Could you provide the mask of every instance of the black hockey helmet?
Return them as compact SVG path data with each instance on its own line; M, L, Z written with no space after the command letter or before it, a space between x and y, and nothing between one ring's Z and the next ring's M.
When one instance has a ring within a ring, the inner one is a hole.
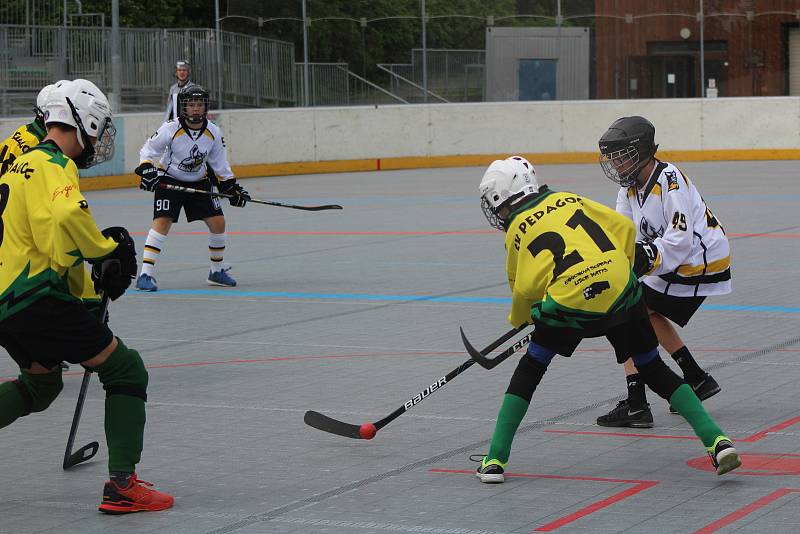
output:
M187 122L193 124L199 124L205 119L209 109L209 93L199 85L193 84L189 84L180 90L178 97L179 116ZM189 114L187 111L187 104L190 102L202 102L204 106L202 113L195 113Z
M613 122L599 140L600 158L600 164L604 173L608 178L624 187L629 187L633 185L639 172L651 159L655 154L658 147L655 143L655 127L649 120L640 116L621 117Z

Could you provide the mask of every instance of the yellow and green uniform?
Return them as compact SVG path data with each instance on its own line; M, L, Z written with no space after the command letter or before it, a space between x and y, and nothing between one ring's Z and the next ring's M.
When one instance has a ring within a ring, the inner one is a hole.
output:
M115 241L102 235L94 221L86 201L80 191L78 171L74 162L62 153L54 142L48 140L19 156L0 179L0 220L2 224L0 235L0 321L18 312L44 296L48 296L64 300L77 300L96 297L88 274L84 268L84 261L105 257L114 251L117 245Z
M487 455L478 470L497 465L501 474L507 465L514 436L529 407L533 395L549 364L546 353L570 355L536 341L536 334L580 339L602 335L619 337L621 328L628 328L623 334L635 337L635 328L647 328L638 347L647 359L639 369L648 385L682 414L706 447L712 450L725 435L707 413L691 388L663 363L657 351L657 341L642 304L642 291L631 269L634 252L636 229L630 219L601 204L573 193L552 191L544 187L510 213L506 239L508 281L512 291L512 308L508 320L516 327L533 322L537 327L527 354L521 358L504 396ZM652 337L652 348L648 349L648 337Z
M640 299L641 291L631 269L635 239L635 229L630 219L601 204L573 193L552 191L543 186L538 195L520 206L510 216L506 239L508 281L512 292L512 308L508 318L514 327L533 321L555 327L583 328L587 323L600 320L606 316L633 306Z
M4 174L17 158L37 146L46 135L45 125L38 120L35 120L28 124L21 126L0 144L0 177Z

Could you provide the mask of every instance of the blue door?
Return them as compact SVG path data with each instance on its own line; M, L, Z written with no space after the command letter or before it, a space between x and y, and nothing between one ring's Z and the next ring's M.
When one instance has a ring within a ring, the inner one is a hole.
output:
M557 60L553 59L518 59L518 92L520 101L531 101L552 100L556 100L556 66Z

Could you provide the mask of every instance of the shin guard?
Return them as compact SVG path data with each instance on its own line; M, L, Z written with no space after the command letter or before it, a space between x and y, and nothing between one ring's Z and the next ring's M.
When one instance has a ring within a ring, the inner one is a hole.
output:
M19 375L18 379L10 382L0 383L0 428L10 425L17 419L35 412L40 412L47 409L63 389L63 383L60 368L53 372L45 374L34 374L23 372Z

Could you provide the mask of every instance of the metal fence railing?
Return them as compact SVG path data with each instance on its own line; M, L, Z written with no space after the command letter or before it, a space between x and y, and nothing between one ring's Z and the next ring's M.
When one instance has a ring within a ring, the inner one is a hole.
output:
M309 106L336 106L359 105L392 104L406 104L408 101L350 71L346 63L308 63L309 79ZM296 100L301 106L304 100L303 87L304 65L298 62L295 66L296 78Z
M417 83L409 79L414 75L413 70L413 65L409 64L377 64L377 68L389 74L389 86L392 93L402 97L410 102L435 102L448 103L450 101Z
M174 81L175 60L186 59L192 62L192 79L210 91L215 99L221 94L223 107L280 106L295 105L294 46L290 43L221 31L221 73L217 64L215 31L209 29L182 30L124 28L120 30L121 56L121 93L122 111L163 110L169 87ZM89 78L106 92L111 88L110 29L93 27L54 27L15 25L0 25L0 115L28 114L39 89L56 79Z
M428 101L462 102L467 101L482 101L484 96L484 82L483 75L485 60L485 50L462 50L428 49L426 51ZM423 72L422 49L412 49L412 63L402 64L378 64L378 68L390 74L390 85L392 92L415 101L423 100Z

